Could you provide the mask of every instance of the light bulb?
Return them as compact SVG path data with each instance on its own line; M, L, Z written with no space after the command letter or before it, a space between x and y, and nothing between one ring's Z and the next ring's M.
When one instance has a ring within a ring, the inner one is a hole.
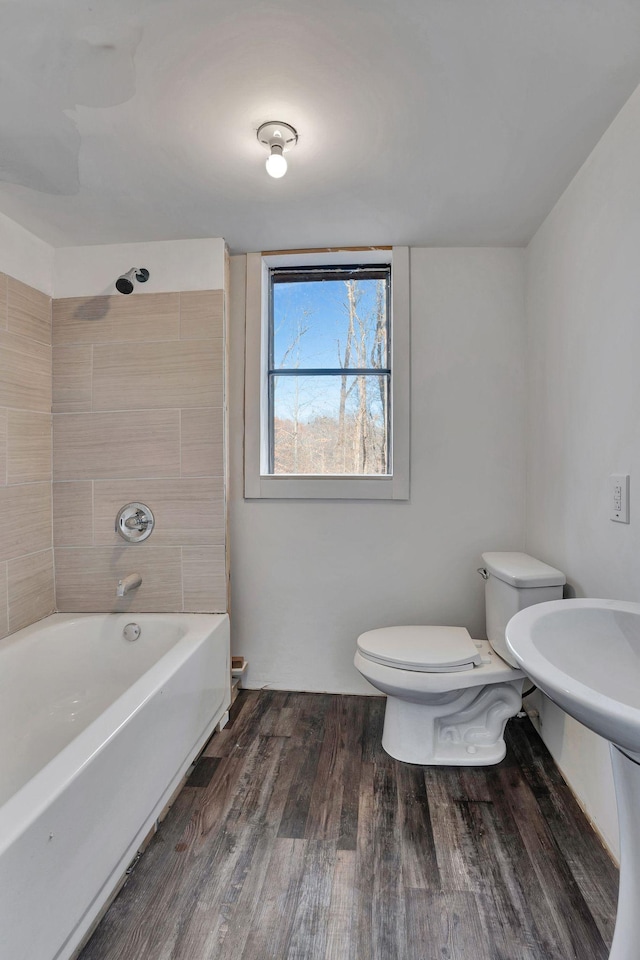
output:
M271 144L271 155L266 159L266 169L269 175L274 178L281 178L287 172L287 162L283 155L283 147L278 144Z

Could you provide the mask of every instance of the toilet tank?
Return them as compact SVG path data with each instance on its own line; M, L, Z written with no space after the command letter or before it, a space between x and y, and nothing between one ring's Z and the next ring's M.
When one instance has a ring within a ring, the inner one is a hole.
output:
M508 622L519 611L534 604L562 598L566 576L558 570L526 554L517 552L490 552L482 554L485 576L485 597L487 637L492 647L501 658L513 666L519 667L506 645L505 629Z

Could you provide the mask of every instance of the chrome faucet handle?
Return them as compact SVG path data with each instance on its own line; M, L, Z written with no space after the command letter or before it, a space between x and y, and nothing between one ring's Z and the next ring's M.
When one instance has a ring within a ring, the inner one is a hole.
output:
M153 524L153 518L140 509L137 509L134 515L127 517L124 522L125 526L129 529L145 530L148 524Z
M155 524L154 516L150 508L145 504L138 502L132 502L122 507L116 516L115 529L118 534L129 543L135 543L140 542L150 536Z

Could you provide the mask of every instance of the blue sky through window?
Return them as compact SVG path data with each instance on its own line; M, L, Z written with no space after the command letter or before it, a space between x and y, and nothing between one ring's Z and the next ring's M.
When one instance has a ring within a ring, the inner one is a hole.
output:
M273 354L274 368L340 368L343 364L349 321L346 286L342 279L298 282L278 282L273 284ZM376 329L377 287L379 280L366 279L358 281L358 316L366 322L365 341L366 367L376 367L381 364L372 354ZM358 366L357 353L352 353L350 366ZM387 359L383 353L381 366L386 367Z

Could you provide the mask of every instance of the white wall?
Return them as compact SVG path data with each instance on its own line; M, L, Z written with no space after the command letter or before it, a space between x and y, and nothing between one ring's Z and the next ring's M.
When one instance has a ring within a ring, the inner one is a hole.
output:
M48 244L5 215L0 214L0 271L50 296L53 291L53 273L54 249Z
M574 595L640 600L640 281L640 88L625 106L531 242L528 251L527 302L530 394L528 471L527 550L565 571ZM612 849L617 850L617 821L607 745L544 699L541 705L542 734L558 763ZM631 524L625 525L609 521L608 478L611 473L631 473Z
M422 622L465 625L476 636L484 636L483 585L476 573L482 550L522 549L524 537L524 314L523 291L524 251L516 249L414 249L411 253L412 333L412 474L410 502L243 501L242 478L244 322L244 257L232 257L230 334L231 476L230 505L233 651L250 659L248 685L312 691L373 692L352 666L356 637L364 630L384 625Z
M146 293L175 292L224 288L224 240L218 238L114 244L78 247L62 247L55 250L53 297L59 298L116 294L115 282L119 276L134 266L147 268L150 272L149 281L135 286L138 291Z
M225 241L219 238L118 244L54 248L5 215L0 214L0 271L56 298L107 295L115 293L115 279L133 266L146 266L150 271L150 279L138 289L146 293L187 291L224 288Z

